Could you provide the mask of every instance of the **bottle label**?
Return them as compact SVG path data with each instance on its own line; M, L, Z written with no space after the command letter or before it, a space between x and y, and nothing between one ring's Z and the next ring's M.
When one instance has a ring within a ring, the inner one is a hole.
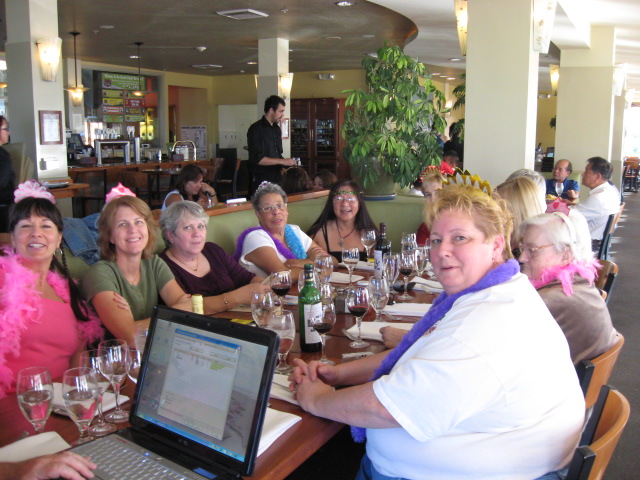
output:
M377 278L381 278L383 273L383 257L384 251L382 250L374 250L374 277Z
M315 320L321 318L323 313L322 303L316 303L314 304L303 304L304 312L304 326L305 330L304 341L307 344L313 344L321 342L320 334L312 327Z

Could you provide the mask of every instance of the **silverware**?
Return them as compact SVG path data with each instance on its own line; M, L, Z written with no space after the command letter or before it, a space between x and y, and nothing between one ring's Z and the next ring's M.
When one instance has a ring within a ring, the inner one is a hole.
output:
M342 332L345 336L353 341L358 341L359 339L354 335L349 332L345 329L343 327Z
M393 321L399 321L400 319L383 310L382 313L385 316L389 319Z

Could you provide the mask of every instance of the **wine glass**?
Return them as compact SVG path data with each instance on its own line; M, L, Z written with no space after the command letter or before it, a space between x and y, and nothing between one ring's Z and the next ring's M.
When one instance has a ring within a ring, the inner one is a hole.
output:
M273 313L268 316L267 328L277 333L280 338L280 343L278 356L279 358L279 362L275 370L276 373L283 374L287 374L293 371L293 369L290 365L286 364L286 360L288 353L292 346L295 338L295 325L292 312L288 311L284 311L281 313Z
M116 403L116 407L114 411L105 416L108 421L118 423L128 421L128 412L121 409L119 402L120 389L127 375L131 363L128 344L123 340L115 339L100 342L98 348L101 359L100 364L101 373L110 381L115 395Z
M135 344L135 348L142 353L144 352L146 341L148 334L148 327L140 322L135 322L135 329L136 331L134 340Z
M127 375L131 381L137 384L137 382L141 365L142 352L134 347L130 347L129 351L130 361L130 367L127 373Z
M320 334L322 344L321 357L319 362L330 365L335 365L335 362L327 358L325 354L325 349L326 335L336 323L336 313L333 301L333 290L330 284L322 284L320 290L322 306L322 316L313 317L313 328Z
M358 247L345 247L342 251L342 261L345 265L349 272L349 285L353 284L352 283L352 275L353 271L359 260L359 255L360 253Z
M380 278L370 277L368 286L370 303L376 314L375 321L381 322L381 314L389 299L389 286L387 280L383 277Z
M404 283L404 290L402 294L397 298L400 300L412 300L412 296L408 295L407 290L408 280L415 267L415 250L406 250L401 252L399 260L399 272L403 275Z
M428 251L427 246L419 245L415 251L415 269L419 277L421 277L426 269L428 265Z
M78 427L80 434L74 445L78 445L91 440L91 438L88 434L90 425L98 408L100 393L97 376L93 369L89 367L77 367L65 371L63 376L62 389L62 396L67 411L70 417Z
M386 277L387 283L389 287L389 293L391 293L391 288L394 282L396 281L399 274L399 255L390 253L383 256L383 260L384 276Z
M321 254L316 256L314 260L314 268L317 275L319 279L321 285L329 283L332 275L334 266L333 259L330 255L326 254Z
M53 404L53 386L50 374L46 367L29 367L19 371L17 377L16 391L18 404L22 412L26 418L34 427L36 434L43 432L46 423L50 415Z
M352 342L348 345L353 348L363 348L369 346L368 342L362 340L361 335L361 324L362 318L369 308L369 294L367 286L358 285L349 287L347 291L346 306L351 314L355 317L358 328L358 339Z
M252 296L251 305L251 311L254 322L260 327L266 327L268 319L268 315L276 310L277 300L276 295L272 292L254 292Z
M98 412L97 423L90 428L89 433L93 436L103 436L113 432L117 429L115 425L105 422L103 414L103 396L109 385L109 381L101 372L100 364L101 358L98 350L89 350L81 353L80 358L80 366L91 368L96 374L98 382L99 393Z
M555 190L558 197L561 197L562 194L564 189L564 184L562 183L557 183L556 181L555 186Z
M416 240L416 233L411 233L403 232L401 239L401 251L413 250L417 247Z
M304 270L299 271L298 282L298 292L299 292L304 288L306 279L305 278L305 274ZM320 281L318 276L315 270L313 272L313 285L318 289L320 285Z
M286 296L289 291L291 287L291 278L290 271L286 270L287 271L275 272L271 275L270 285L273 291L279 298L282 305L284 305L284 296Z
M365 246L367 254L367 259L371 258L371 250L375 245L377 237L375 229L363 229L361 232L360 238L363 245Z

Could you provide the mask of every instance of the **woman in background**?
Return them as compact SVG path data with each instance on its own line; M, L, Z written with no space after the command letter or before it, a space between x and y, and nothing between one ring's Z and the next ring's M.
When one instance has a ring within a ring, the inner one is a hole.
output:
M15 174L13 170L12 163L9 153L1 146L8 143L10 138L10 133L9 124L5 116L0 115L0 233L8 231L8 214L10 205L13 203L13 192L15 188Z
M336 175L332 172L328 170L320 170L313 176L313 190L320 191L318 190L330 189L337 180Z
M308 174L302 167L291 167L286 169L283 175L283 178L280 184L285 193L288 195L312 190L313 186Z
M420 188L424 197L426 209L435 199L436 192L441 189L445 181L444 175L439 171L437 167L429 167L423 176L423 180ZM419 245L426 245L429 238L429 229L423 221L419 227L416 236L416 243Z
M182 168L176 179L176 188L166 195L162 208L163 212L170 204L183 200L189 200L198 203L203 207L207 207L210 198L213 206L217 204L217 195L214 189L204 181L204 171L198 166L194 164L188 164Z

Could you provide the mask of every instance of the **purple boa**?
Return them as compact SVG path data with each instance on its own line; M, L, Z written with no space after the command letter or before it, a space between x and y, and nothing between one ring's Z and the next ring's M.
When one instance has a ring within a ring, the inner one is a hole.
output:
M445 293L440 294L434 301L432 306L422 319L414 325L401 341L386 357L375 372L371 379L373 381L385 375L389 374L397 362L411 346L448 313L457 299L465 295L483 290L505 282L509 280L520 271L519 265L516 260L511 259L491 270L475 284L451 296ZM366 429L361 427L351 427L352 436L356 442L363 442L366 437Z
M258 230L264 230L270 237L274 242L276 246L277 251L287 259L294 259L299 258L288 248L281 242L277 239L272 236L270 232L260 226L248 228L238 237L237 241L236 248L233 258L237 261L239 261L242 255L242 251L244 242L247 235L252 232ZM287 224L286 228L287 227L291 228Z

